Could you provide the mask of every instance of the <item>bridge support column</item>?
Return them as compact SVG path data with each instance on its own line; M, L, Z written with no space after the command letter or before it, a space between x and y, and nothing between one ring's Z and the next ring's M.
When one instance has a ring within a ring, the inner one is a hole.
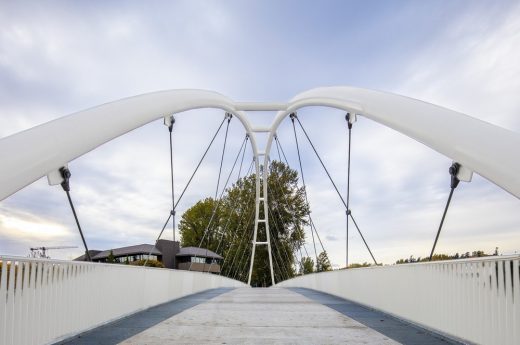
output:
M252 244L252 251L248 279L248 284L250 285L255 258L256 246L259 245L267 245L271 280L272 285L275 285L274 273L272 259L271 243L270 238L268 211L268 179L267 181L268 173L267 165L269 157L267 151L260 153L256 150L255 158L256 174L255 218L253 239ZM264 223L266 238L265 242L257 240L258 234L259 223ZM260 218L260 203L263 203L263 218ZM264 164L260 166L260 156L264 156Z

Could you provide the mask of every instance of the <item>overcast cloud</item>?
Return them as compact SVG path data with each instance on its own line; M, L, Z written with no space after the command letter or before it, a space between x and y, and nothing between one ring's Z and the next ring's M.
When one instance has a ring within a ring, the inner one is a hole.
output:
M186 1L122 2L64 1L50 2L0 1L0 138L85 108L132 95L166 89L185 88L211 89L239 101L286 101L299 92L319 86L350 85L402 94L456 110L520 133L520 6L517 1L467 1L326 1L322 2L280 1ZM361 117L353 128L352 211L377 259L388 264L402 257L428 255L449 190L448 168L451 160L396 132ZM168 130L158 120L117 139L70 163L73 196L90 248L102 249L141 243L153 243L170 209ZM462 183L456 192L436 251L448 253L480 250L507 253L520 252L518 200L476 174L471 183ZM30 246L77 245L79 249L50 252L53 258L72 258L82 253L80 239L61 186L49 187L43 178L0 203L0 254L27 255ZM314 221L335 266L345 264L345 215L340 202L309 146L301 136L304 169ZM178 114L174 130L175 179L177 192L184 186L224 114L216 110L199 110ZM346 189L346 134L344 112L315 107L301 110L299 116L342 192ZM214 195L222 140L220 136L180 205L178 215L202 197ZM229 144L224 169L226 175L245 133L238 120L231 123ZM293 168L297 167L297 156L289 119L282 124L278 134ZM352 228L350 262L371 261L358 235ZM263 113L251 115L254 123L269 124L274 114ZM171 229L162 237L172 238Z

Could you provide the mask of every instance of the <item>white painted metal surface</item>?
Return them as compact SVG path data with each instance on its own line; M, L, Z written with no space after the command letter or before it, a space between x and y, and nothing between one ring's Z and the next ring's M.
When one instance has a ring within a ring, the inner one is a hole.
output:
M125 265L92 263L7 257L0 257L2 264L0 280L0 344L5 345L45 344L98 326L107 322L168 301L211 288L222 287L246 287L242 282L216 275L185 271L138 267Z
M439 332L467 341L479 344L500 345L520 345L520 256L510 256L437 262L342 270L305 275L279 283L278 287L304 287L332 294L388 313Z
M454 111L407 97L376 91L350 87L327 87L313 89L299 94L284 106L279 103L267 103L265 109L282 109L271 126L271 136L275 133L282 119L290 113L307 106L324 106L337 108L369 118L417 140L495 183L520 198L520 134L470 117ZM238 109L263 109L256 103L237 103L215 92L200 90L170 90L141 95L109 103L66 116L19 133L0 139L0 156L2 160L0 167L0 201L38 179L56 170L78 157L113 139L145 124L165 116L197 108L218 108L231 113L240 119L249 134L252 128L244 112Z
M249 274L250 282L257 239L260 202L264 205L265 223L272 283L274 283L267 206L267 168L260 174L260 156L264 156L263 165L267 167L273 138L281 121L291 113L305 106L324 106L337 108L372 119L419 141L462 165L461 170L470 175L473 170L519 198L520 196L520 134L493 125L454 111L410 98L382 92L350 87L328 87L313 89L299 94L287 103L235 102L224 96L211 91L197 90L174 90L151 93L124 99L72 114L8 137L0 139L0 201L43 176L56 183L56 171L78 157L115 138L156 119L192 109L203 108L217 108L233 114L240 120L249 136L255 158L256 186L256 203L253 251ZM244 111L279 111L270 128L253 128L246 115ZM259 151L255 134L268 131L269 135L265 150Z

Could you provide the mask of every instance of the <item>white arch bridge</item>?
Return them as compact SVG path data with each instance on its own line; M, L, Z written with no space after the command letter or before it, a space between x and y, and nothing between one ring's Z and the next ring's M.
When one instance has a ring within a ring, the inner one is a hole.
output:
M247 289L239 273L231 278L205 273L89 263L0 256L0 344L42 344L63 341L70 343L157 343L165 341L191 343L225 342L290 343L413 343L462 342L485 344L520 344L520 258L504 256L331 271L294 277L283 273L283 252L272 247L268 182L271 150L274 143L279 150L276 133L281 122L290 115L293 123L299 123L307 139L312 143L296 115L299 109L310 106L332 107L346 111L349 131L358 116L369 118L408 136L453 160L451 193L442 219L446 214L451 196L459 181L470 181L473 173L477 173L518 198L520 194L520 134L510 131L445 108L397 95L349 87L330 87L313 89L299 94L287 103L236 102L215 92L199 90L174 90L141 95L109 103L69 115L0 140L0 201L46 175L50 184L60 184L68 193L70 204L68 163L103 144L152 121L163 118L172 133L174 114L198 108L217 108L227 113L210 145L229 116L237 117L245 129L254 157L255 187L254 216L248 273L244 275L250 285L258 246L266 246L271 282L275 287L268 289ZM256 126L249 120L248 112L269 111L276 113L270 126ZM350 212L348 193L345 201L337 191L360 236L362 234ZM172 179L172 210L161 232L172 218L175 225L175 202ZM265 148L259 146L259 135L267 137ZM311 234L319 236L309 215ZM266 238L259 241L259 232L263 232ZM77 218L80 235L87 246ZM190 324L195 318L205 322ZM436 242L442 227L442 220L437 235Z

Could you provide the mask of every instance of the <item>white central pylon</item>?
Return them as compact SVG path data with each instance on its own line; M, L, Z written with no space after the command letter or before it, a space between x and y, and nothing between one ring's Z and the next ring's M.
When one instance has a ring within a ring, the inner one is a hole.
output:
M276 285L275 284L272 255L272 251L270 237L268 203L268 170L269 156L267 146L263 151L259 151L257 146L256 133L269 133L269 138L273 129L257 128L252 128L248 135L252 138L251 142L253 146L253 150L256 170L255 187L255 217L250 264L248 279L248 285L251 284L252 273L255 261L256 248L258 245L263 246L267 245L270 272L272 285ZM260 224L263 224L266 236L266 241L258 241L258 232ZM249 110L258 110L265 111L265 107L252 107L252 109L246 109ZM263 218L260 218L260 207L263 207ZM263 157L263 165L259 163Z

